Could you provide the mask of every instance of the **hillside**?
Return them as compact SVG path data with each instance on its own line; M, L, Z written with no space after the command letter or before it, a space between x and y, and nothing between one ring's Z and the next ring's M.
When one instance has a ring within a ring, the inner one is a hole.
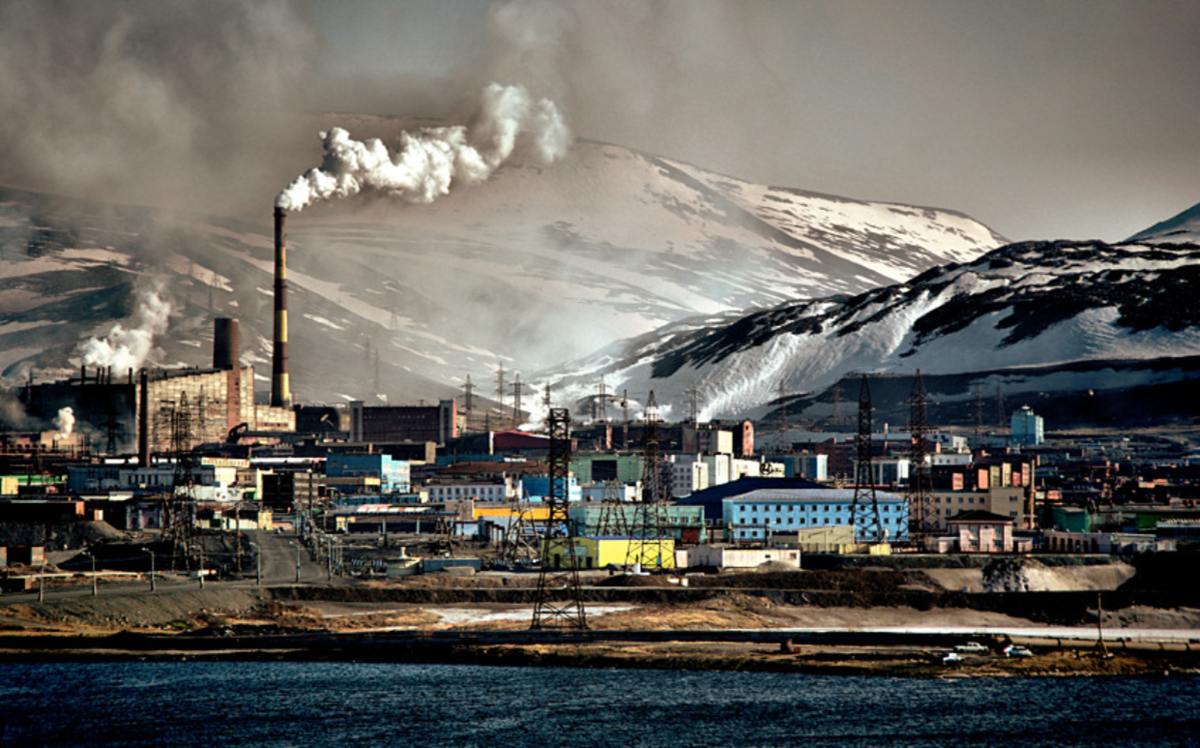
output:
M1193 245L1104 244L1093 242L1027 242L1002 247L975 260L932 269L909 281L853 295L792 302L759 312L689 320L640 337L580 363L565 380L584 398L602 374L611 389L642 393L653 388L658 402L680 406L694 386L706 417L766 414L781 396L810 402L844 378L857 373L910 376L917 368L946 387L930 394L941 403L971 401L976 390L1022 394L1114 390L1195 379L1200 351L1200 303L1193 292L1200 280L1200 247ZM810 416L830 407L822 403Z
M581 141L561 161L547 168L514 158L482 185L454 191L428 206L367 199L320 204L288 217L290 336L293 390L303 400L333 402L384 395L393 403L460 395L467 374L486 388L500 362L511 372L553 365L684 318L775 306L788 300L854 293L905 279L939 263L969 261L1003 241L984 226L955 212L857 201L752 184L612 145ZM271 349L271 195L264 195L261 221L87 202L5 188L0 202L0 371L19 381L32 366L42 375L77 371L84 341L137 327L138 307L154 289L170 307L167 329L154 334L147 365L208 365L212 317L233 316L241 321L243 362L258 365L262 390Z

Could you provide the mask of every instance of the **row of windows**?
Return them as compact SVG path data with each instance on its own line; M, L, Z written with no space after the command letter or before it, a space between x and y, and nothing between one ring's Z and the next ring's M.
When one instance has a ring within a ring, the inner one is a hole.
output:
M788 505L774 505L774 511L786 511L790 513L798 511L823 512L850 512L852 505L848 504L833 505L829 504L800 505L790 504ZM899 513L903 511L903 506L896 504L881 504L879 508L882 512ZM748 506L736 506L735 509L740 513L755 513L761 510L758 504ZM762 505L761 511L767 512L772 511L771 505ZM860 508L865 505L860 504Z
M759 525L763 524L768 525L772 524L770 517L761 522L755 517L749 518L740 518L735 521L735 524L748 525ZM822 524L827 525L831 524L831 518L825 516L819 522L817 518L813 518L812 524ZM832 524L849 524L848 520L845 518L834 517ZM904 523L904 518L900 517L891 518L892 524L901 525ZM806 518L802 517L794 521L795 524L802 525L806 525ZM784 524L784 518L775 518L773 524L778 525ZM860 523L866 523L868 520L865 513L860 520ZM884 523L889 520L883 519ZM792 524L791 520L788 524Z

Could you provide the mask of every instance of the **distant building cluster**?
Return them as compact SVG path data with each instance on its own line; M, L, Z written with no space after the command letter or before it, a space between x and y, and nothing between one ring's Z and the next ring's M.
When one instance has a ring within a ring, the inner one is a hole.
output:
M553 489L547 463L551 445L546 434L510 428L516 419L495 408L482 418L452 397L427 404L272 405L255 401L255 369L238 362L235 321L223 320L216 328L212 368L167 371L87 369L60 381L28 383L15 394L32 421L63 424L40 432L6 432L0 445L0 529L101 520L119 531L173 534L182 522L194 533L281 529L307 537L413 538L415 542L475 542L509 563L561 564L572 553L584 568L802 566L804 556L902 553L1132 553L1169 550L1200 541L1200 456L1137 448L1129 436L1047 441L1043 419L1025 405L1012 412L1010 433L1001 441L966 432L928 431L919 441L903 430L867 434L779 431L757 442L752 421L663 423L596 420L573 427L570 436L567 527L553 527L547 507ZM34 553L10 541L7 564ZM44 550L71 542L61 533Z

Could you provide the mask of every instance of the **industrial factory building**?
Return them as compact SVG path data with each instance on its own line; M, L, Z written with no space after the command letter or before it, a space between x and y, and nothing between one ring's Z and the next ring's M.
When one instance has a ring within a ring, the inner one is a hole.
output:
M456 401L450 399L441 401L435 406L366 406L360 401L350 402L350 441L355 443L420 442L435 442L441 445L459 436L459 419Z
M77 429L88 432L94 445L110 454L139 454L145 463L151 454L171 451L179 414L186 413L187 446L224 442L230 431L244 423L249 430L294 430L294 416L290 408L255 407L254 398L254 369L238 363L238 320L219 318L215 323L212 369L198 369L129 371L115 380L111 368L81 369L79 377L57 382L26 384L19 396L29 416L51 422L62 408L72 408Z

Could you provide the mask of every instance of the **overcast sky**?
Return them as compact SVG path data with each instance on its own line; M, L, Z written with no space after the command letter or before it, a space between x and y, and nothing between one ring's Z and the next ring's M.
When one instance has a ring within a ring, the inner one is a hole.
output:
M141 179L161 192L179 187L151 171L187 157L227 161L195 170L193 189L213 189L201 172L253 168L229 132L250 127L264 111L312 110L439 116L461 113L488 81L522 84L560 104L576 134L674 157L749 180L843 195L963 210L1011 239L1064 238L1119 240L1200 202L1200 4L1194 0L1003 0L670 1L488 2L478 0L210 3L29 3L8 0L0 6L0 181L28 183L35 174L57 189Z

